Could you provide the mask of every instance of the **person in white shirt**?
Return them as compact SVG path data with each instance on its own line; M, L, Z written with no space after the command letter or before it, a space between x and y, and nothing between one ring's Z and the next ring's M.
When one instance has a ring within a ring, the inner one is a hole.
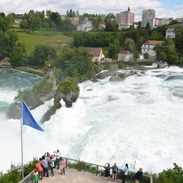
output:
M55 169L57 167L58 170L60 167L61 154L59 150L57 150L56 153L55 158L56 156L56 159L55 166L56 164Z
M124 174L122 178L122 183L125 183L126 179L127 174L128 176L129 169L128 164L126 164L124 170Z

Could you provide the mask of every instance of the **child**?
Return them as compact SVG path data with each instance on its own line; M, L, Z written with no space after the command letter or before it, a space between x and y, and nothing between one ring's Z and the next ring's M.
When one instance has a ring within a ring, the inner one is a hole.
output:
M34 183L38 183L39 179L39 175L37 169L35 169L33 175L33 181Z
M62 158L61 163L61 175L65 174L66 163L66 159Z
M50 166L51 172L51 176L54 176L53 168L55 167L55 161L53 157L51 155L50 157Z

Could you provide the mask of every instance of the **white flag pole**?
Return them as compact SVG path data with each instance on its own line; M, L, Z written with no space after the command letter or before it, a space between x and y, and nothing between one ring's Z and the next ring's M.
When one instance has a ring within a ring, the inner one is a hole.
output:
M21 108L20 106L21 114L21 121L20 119L21 123L21 158L22 172L22 180L24 177L24 170L23 157L23 123L22 119L23 121L22 116L22 106L23 102L21 99L21 105L20 103Z

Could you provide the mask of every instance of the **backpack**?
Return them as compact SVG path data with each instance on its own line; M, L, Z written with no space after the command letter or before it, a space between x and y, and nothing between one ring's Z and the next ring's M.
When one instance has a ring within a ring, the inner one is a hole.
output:
M116 165L113 170L113 173L117 173L118 171L118 169Z

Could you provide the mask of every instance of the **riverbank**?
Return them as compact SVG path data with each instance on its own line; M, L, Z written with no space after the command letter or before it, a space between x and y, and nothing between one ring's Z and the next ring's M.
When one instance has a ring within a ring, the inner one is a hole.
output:
M39 76L43 77L44 75L44 71L40 69L36 69L29 67L16 67L15 69L26 72L33 74L39 75Z

